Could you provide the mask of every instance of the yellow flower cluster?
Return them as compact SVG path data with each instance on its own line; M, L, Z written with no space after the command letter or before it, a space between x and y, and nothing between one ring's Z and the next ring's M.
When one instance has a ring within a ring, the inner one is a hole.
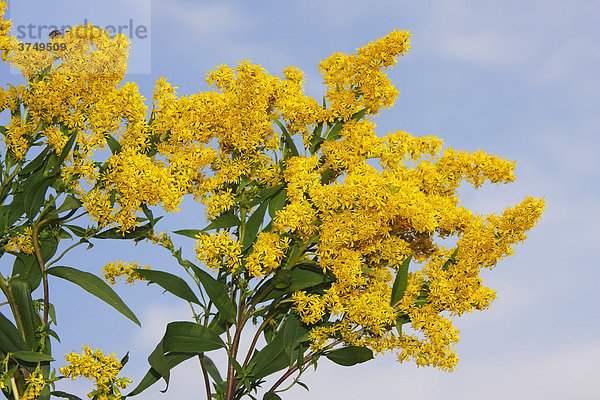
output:
M323 295L295 294L295 308L304 323L314 323L328 313L338 318L332 327L315 329L311 335L315 349L327 344L327 337L342 336L347 342L370 347L376 352L395 351L400 360L413 359L419 365L430 365L449 370L455 366L458 358L451 347L458 341L458 333L449 319L439 316L443 311L455 315L488 307L495 296L494 291L483 286L479 274L481 268L494 266L502 257L510 255L515 244L523 240L526 232L539 220L544 208L544 200L529 197L500 216L479 216L461 206L456 191L462 180L479 187L485 180L496 183L506 183L514 180L514 163L482 152L461 152L448 148L442 151L441 140L434 138L416 138L404 132L373 140L372 145L361 148L343 141L324 150L324 163L321 167L313 158L298 157L289 160L284 174L288 187L290 203L278 213L274 225L276 232L285 232L304 237L308 225L312 228L310 235L319 235L320 241L314 252L322 269L332 271L337 278ZM423 265L422 271L409 273L407 289L401 302L394 306L390 304L391 288L397 268L410 253ZM435 237L458 236L459 254L451 268L443 267L454 250L436 244ZM407 315L413 328L421 333L420 337L404 334L397 336L392 329L399 315ZM329 165L345 174L342 180L325 186L319 182L319 176ZM349 130L365 130L354 137L370 137L371 125L351 122ZM379 158L383 170L377 170L366 162L369 157Z
M195 246L196 258L210 269L217 271L222 268L224 268L231 272L237 270L241 265L241 247L237 239L233 238L227 231L221 231L216 233L198 235Z
M269 232L260 232L250 254L246 259L244 265L250 274L255 277L262 277L271 274L274 270L278 268L289 247L291 240L289 237L280 237L278 234Z
M110 262L103 267L102 272L105 280L112 284L116 284L116 278L126 277L126 284L132 284L138 280L145 280L145 278L141 275L132 269L138 269L142 267L136 262L124 263L126 262L120 261ZM151 268L148 264L142 268L147 269Z
M394 30L384 37L357 50L354 54L346 55L339 53L334 54L321 62L320 69L327 87L326 96L330 104L325 120L332 121L337 118L344 120L353 114L366 107L370 107L369 114L377 114L381 108L388 108L392 106L398 93L387 77L385 70L396 63L398 57L410 49L409 39L411 35L408 31L400 31Z
M42 391L46 385L46 382L41 372L37 370L30 375L26 379L27 388L26 388L25 392L22 397L19 398L22 400L32 400L37 399L39 395Z
M73 380L78 377L82 377L95 381L96 390L88 394L89 399L95 396L100 400L117 400L122 398L119 388L123 389L127 387L131 380L127 378L118 378L122 365L114 353L111 355L104 355L100 349L92 351L90 347L84 345L82 354L80 355L74 352L68 353L65 357L68 365L59 369L64 376Z
M143 239L150 240L152 243L157 244L167 249L172 250L174 247L172 241L166 232L161 232L157 235L154 231L150 231L150 232L146 234L143 238Z
M0 1L0 48L1 56L3 61L7 61L10 51L15 40L12 36L9 35L9 32L12 25L11 21L3 19L7 3L4 1Z
M32 227L26 227L23 234L17 237L11 237L8 243L4 247L5 251L22 252L26 254L33 254L35 250L32 240Z

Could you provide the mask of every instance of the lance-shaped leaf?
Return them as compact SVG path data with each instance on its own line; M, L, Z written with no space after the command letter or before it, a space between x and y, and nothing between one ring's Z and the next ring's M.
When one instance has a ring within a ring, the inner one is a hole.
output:
M132 396L140 393L148 387L152 385L162 377L165 381L167 385L163 392L167 390L170 377L170 371L174 366L187 359L195 355L220 348L225 346L222 340L213 332L210 329L196 323L185 321L169 322L164 336L155 349L147 359L152 368L148 372L137 387L130 393L126 396Z
M361 110L357 112L351 116L351 119L358 121L363 117L370 108L371 107L366 107Z
M31 161L21 170L20 171L18 175L23 176L35 171L40 168L43 164L49 151L49 147L46 147L38 156Z
M312 155L313 155L317 152L321 145L324 141L325 140L321 135L323 128L323 122L319 122L316 126L311 137L310 142L309 150L311 154Z
M81 201L74 197L74 196L70 194L68 195L67 195L64 201L61 205L57 210L57 213L61 214L60 213L81 207L82 204Z
M31 220L33 220L40 210L45 198L45 195L52 182L52 179L43 176L42 171L38 171L38 172L30 176L28 180L25 182L24 191L24 204L27 217Z
M22 336L18 330L11 321L6 318L1 312L0 314L0 350L5 353L13 352L18 351L24 351L28 350L27 344L24 341Z
M56 276L71 282L79 286L83 289L102 300L111 306L138 325L142 326L135 315L127 306L108 284L98 277L91 273L79 270L74 268L63 266L57 266L48 269L46 272L50 275Z
M53 396L62 398L66 398L70 400L83 400L77 396L61 391L52 391L50 394Z
M401 335L402 333L402 325L407 323L411 322L410 317L406 314L401 314L396 320L396 328L398 335Z
M42 275L36 256L32 254L18 253L13 264L12 276L19 276L19 280L27 283L31 291L34 291L39 285L42 279Z
M269 204L269 214L272 220L275 216L277 211L283 209L286 204L287 200L287 191L284 187L282 190L278 192L275 196L270 199Z
M450 265L454 265L456 262L456 258L459 249L458 246L449 258L444 264L442 268L443 271L447 271L450 266Z
M9 287L23 326L23 331L22 333L29 348L34 350L37 346L36 332L37 328L40 324L40 319L34 307L30 289L28 284L18 279L14 279L10 281Z
M225 229L232 227L237 226L241 223L239 219L230 209L230 211L221 215L213 221L206 227L201 231L205 232L211 230Z
M145 235L152 230L152 224L145 224L145 225L137 227L132 231L124 233L118 230L120 228L111 228L105 231L99 233L94 236L94 238L101 239L135 239L141 237Z
M40 362L48 362L55 360L49 355L41 353L28 351L18 351L10 353L11 356L22 361L35 363Z
M190 302L201 304L197 297L186 282L181 278L173 274L162 271L136 268L132 269L150 281L157 284L174 295Z
M274 186L261 190L258 194L248 205L249 207L253 207L265 200L269 199L278 194L281 190L285 188L287 184L285 182Z
M218 281L205 271L190 263L190 266L201 283L208 296L218 310L226 321L232 324L236 324L236 309L228 294L227 286L223 283Z
M108 145L113 155L118 154L121 150L121 145L113 136L109 135L108 134L105 138Z
M182 362L194 356L194 354L171 353L166 355L162 355L163 365L166 372L166 379L167 387L162 392L166 391L168 387L169 375L170 370ZM155 383L162 377L164 378L153 366L141 380L137 387L125 396L126 397L134 396L142 392ZM160 345L162 346L162 341Z
M281 400L281 397L276 394L277 393L272 392L268 392L264 394L263 399L264 400Z
M282 132L282 136L285 142L286 147L290 150L293 156L298 156L299 154L296 146L291 137L289 133L285 127L279 120L275 120L275 123L278 125Z
M335 363L344 366L351 366L360 363L362 363L374 358L372 350L365 347L355 346L350 346L335 350L334 350L324 355Z
M303 358L302 355L298 355L298 350L301 343L307 339L308 330L301 323L295 314L291 313L288 316L283 327L283 340L284 350L289 358L289 366L291 367L299 358Z
M331 128L327 134L327 140L335 140L339 139L341 130L342 130L344 122L340 121L341 122L338 122Z
M181 230L173 231L173 233L191 238L196 239L198 238L196 237L202 234L202 230L194 229L185 229Z
M245 228L244 236L242 240L242 252L248 249L252 244L256 238L258 232L263 221L267 208L268 202L264 201L258 208L250 217L247 222Z
M78 135L78 131L76 129L69 135L67 126L61 124L60 128L61 132L70 136L68 140L62 150L56 167L54 172L58 172L60 165L64 162L71 150L76 140Z
M252 374L255 379L260 379L272 374L289 366L289 358L284 349L284 338L283 329L280 329L273 339L262 349L253 355L249 365L253 365Z
M169 323L163 340L163 348L165 352L180 352L200 354L209 351L225 347L225 343L210 329L199 324L187 321L179 321Z
M217 384L222 383L223 381L218 369L212 360L212 359L207 356L208 355L202 354L204 355L199 355L203 361L205 367L208 373L213 379Z
M391 294L390 305L395 306L402 298L406 289L407 284L408 270L410 262L412 258L412 254L403 261L403 262L398 270L394 283Z

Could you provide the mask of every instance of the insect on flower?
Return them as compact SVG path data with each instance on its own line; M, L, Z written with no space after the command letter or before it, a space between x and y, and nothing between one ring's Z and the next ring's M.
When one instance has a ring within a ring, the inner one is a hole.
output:
M63 33L59 30L54 30L50 32L48 36L51 38L55 38L59 36L63 36Z

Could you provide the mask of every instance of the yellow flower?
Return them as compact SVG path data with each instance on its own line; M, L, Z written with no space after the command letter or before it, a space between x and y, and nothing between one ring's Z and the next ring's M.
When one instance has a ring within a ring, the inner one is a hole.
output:
M89 399L96 395L102 398L121 398L119 388L124 388L132 381L127 378L117 378L122 367L120 361L116 358L116 354L106 355L99 349L92 351L90 347L84 345L82 354L80 355L74 352L68 353L65 357L68 365L59 369L64 376L73 380L78 377L83 377L94 381L96 389L88 394Z
M127 285L128 284L133 284L137 280L146 280L143 276L137 272L132 269L136 268L138 269L142 267L136 262L126 263L122 261L117 261L115 262L110 262L103 267L102 270L104 278L106 281L112 284L116 284L115 278L120 278L125 275ZM148 264L143 268L148 269L152 268Z

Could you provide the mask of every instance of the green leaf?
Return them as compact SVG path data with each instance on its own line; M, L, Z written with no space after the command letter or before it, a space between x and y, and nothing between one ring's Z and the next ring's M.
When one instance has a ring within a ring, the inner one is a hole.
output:
M181 278L173 274L157 270L135 268L132 269L150 281L157 284L174 295L190 302L201 304L197 297L186 282Z
M37 348L37 342L36 331L41 322L39 317L35 310L31 296L31 292L28 284L18 279L10 280L9 288L12 293L14 301L22 322L24 331L22 333L30 350Z
M46 272L50 275L56 276L71 282L79 286L83 289L102 300L111 306L138 325L142 326L135 315L127 306L108 284L98 277L91 273L79 270L74 268L63 266L50 267Z
M227 287L224 283L220 282L214 278L208 273L192 264L191 266L196 276L200 281L208 296L218 310L226 321L232 324L236 324L236 309L229 296Z
M319 150L319 149L321 145L324 141L325 140L321 135L323 128L323 122L319 122L316 126L311 137L310 142L309 150L312 156L313 155Z
M36 352L26 351L19 351L10 353L11 356L22 361L35 363L40 362L50 362L55 360L52 357L46 354Z
M67 127L61 124L60 129L62 133L69 135L69 139L65 145L62 150L59 158L57 167L60 167L65 160L69 153L70 153L78 135L78 134L77 130L75 130L71 133L69 134L68 129Z
M250 217L247 222L245 228L244 236L242 240L242 252L248 249L252 244L256 238L261 225L262 224L267 207L268 202L264 201L258 208Z
M327 135L327 140L335 140L339 139L341 130L342 130L344 123L341 121L335 124L330 130Z
M148 361L153 370L157 372L158 376L156 380L161 377L164 379L167 386L165 387L164 391L166 391L168 387L170 378L170 370L171 368L165 355L164 347L164 336L154 350L148 357ZM147 379L145 376L143 380Z
M121 150L121 145L114 137L110 135L106 135L105 138L108 145L113 155L118 154Z
M25 183L24 190L24 204L27 217L31 220L38 214L44 201L46 192L52 183L52 179L43 176L40 171L30 176Z
M181 230L173 231L173 233L195 239L202 234L202 231L197 229L183 229L185 230Z
M162 377L166 381L167 387L162 392L167 390L169 381L169 371L182 362L194 356L193 354L172 353L162 357L164 360L164 367L166 371L166 378L158 372L155 368L151 368L142 379L136 388L135 388L124 397L134 396L142 392L155 383Z
M273 339L263 348L252 356L250 364L255 364L252 370L252 374L255 379L260 379L272 374L289 366L289 358L284 349L283 329L280 329Z
M402 325L407 323L412 322L407 314L401 314L396 320L396 329L398 333L398 335L401 335L402 333Z
M288 366L292 366L299 357L297 353L300 343L307 339L308 330L301 323L296 315L290 312L285 318L285 322L282 328L283 330L283 344L285 353L289 356L289 362Z
M18 276L20 280L27 283L31 291L34 291L39 285L42 279L42 275L36 256L31 254L18 253L14 261L12 273L13 276Z
M336 171L334 169L330 168L326 170L321 177L320 181L322 185L328 184L333 180L336 175Z
M47 147L38 154L38 156L31 161L19 172L18 176L23 176L35 171L39 169L43 164L49 151L49 147Z
M273 279L273 286L277 289L284 289L290 286L292 279L292 271L291 271L287 269L286 269L278 271L274 276Z
M211 358L210 358L205 354L201 355L198 356L203 359L204 365L208 373L213 379L217 384L223 382L223 380L220 374L218 369L214 363Z
M351 366L360 363L362 363L374 358L372 350L365 347L353 346L350 346L335 350L325 354L327 358L337 364L344 366Z
M58 239L53 235L40 239L40 248L43 260L48 260L52 258L55 254L58 247Z
M280 190L285 188L286 187L286 183L281 183L279 184L262 190L258 195L259 198L264 200L270 198L276 194L280 192Z
M412 258L412 254L406 258L398 270L394 283L392 290L390 302L390 306L395 306L402 298L406 289L407 284L408 270L410 262Z
M28 350L27 344L25 343L21 334L11 321L6 318L1 312L0 314L0 350L5 353Z
M82 205L82 203L76 198L73 195L69 194L61 205L57 210L57 213L61 214L60 213L74 209L79 209Z
M85 237L89 235L87 234L90 234L87 229L74 225L65 224L61 226L68 228L78 237Z
M272 392L268 392L264 394L263 399L264 400L281 400L281 397L276 394L277 393Z
M283 209L286 204L287 200L287 191L284 187L280 192L278 192L276 196L272 197L269 202L269 214L272 220L275 216L277 211Z
M198 354L225 347L225 344L218 335L208 328L196 323L185 321L169 322L163 341L163 347L165 352L177 352L194 353Z
M281 130L283 135L282 136L288 149L290 150L293 156L298 156L299 154L295 144L289 133L285 127L279 120L275 120L275 122L279 127Z
M451 264L452 265L456 264L456 257L458 253L459 249L458 246L449 258L445 263L442 268L443 271L447 271Z
M363 118L363 117L367 112L370 108L371 107L366 107L352 115L351 119L358 121Z
M290 285L284 289L273 289L268 295L264 297L262 301L267 301L281 297L287 293L290 293L299 290L304 290L323 284L332 282L333 281L320 270L302 265L298 265L292 269L291 273L292 273ZM255 295L259 296L262 292L262 290Z
M65 392L59 391L52 391L50 394L53 396L62 398L66 398L70 400L82 400L82 399L76 396Z
M152 224L146 224L136 228L132 231L124 234L115 227L99 233L94 236L94 238L103 239L135 239L141 237L145 235L152 230Z
M201 231L205 232L211 230L225 229L230 227L239 226L241 222L237 216L231 210L226 213L222 214L206 227Z
M6 226L10 227L18 220L20 219L25 212L25 200L24 202L25 192L21 192L14 195L9 207L9 214L7 220Z

